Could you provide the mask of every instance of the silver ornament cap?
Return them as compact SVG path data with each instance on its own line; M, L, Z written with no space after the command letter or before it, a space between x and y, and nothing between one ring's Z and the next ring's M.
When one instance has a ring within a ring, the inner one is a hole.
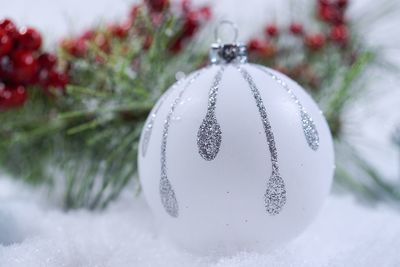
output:
M210 63L213 64L241 63L247 63L247 47L245 44L237 42L238 34L238 30L237 25L230 21L224 20L219 23L219 24L215 29L214 33L215 41L210 48L209 55ZM234 34L232 43L222 43L219 33L220 29L225 25L229 26L233 30L233 34Z

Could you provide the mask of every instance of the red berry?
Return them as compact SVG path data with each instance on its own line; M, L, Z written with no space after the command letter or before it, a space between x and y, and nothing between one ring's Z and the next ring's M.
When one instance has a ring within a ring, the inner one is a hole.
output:
M85 40L91 40L95 37L96 33L94 30L90 29L88 30L87 30L80 35L79 39L87 41Z
M38 72L38 63L32 52L27 50L17 50L11 55L12 67L12 71L11 75L13 82L23 84L33 82Z
M41 68L47 69L51 69L55 66L57 62L57 57L54 55L46 52L42 54L41 54L38 59L39 64Z
M0 86L0 109L7 109L21 106L22 105L26 102L27 98L27 92L24 86L13 87L9 87L2 85L4 86Z
M155 12L158 13L164 11L169 5L169 1L167 0L145 0L146 5L147 5L151 12Z
M200 24L200 19L202 15L200 9L199 11L195 10L196 11L189 11L184 15L186 16L181 30L178 36L175 37L175 39L170 46L169 49L171 52L176 53L180 52L186 40L190 38L198 31Z
M318 0L318 5L321 6L329 6L330 4L330 0Z
M54 70L50 69L51 70L47 70L43 69L45 70L41 70L39 77L39 83L47 93L52 93L48 91L49 87L53 88L64 89L68 83L69 82L69 78L67 74L66 73L58 72Z
M24 27L20 29L18 39L18 43L20 47L33 50L36 50L40 48L42 41L41 34L40 36L39 32L34 29L30 27Z
M330 6L322 6L318 8L318 17L322 20L326 22L330 22L335 16L336 10Z
M11 70L12 68L9 56L4 56L0 57L0 87L1 85L1 80L6 81L8 81L9 77L9 73L10 74L12 70Z
M72 50L72 54L78 57L81 57L85 55L87 51L87 45L85 40L79 39L78 40L74 40L73 43Z
M48 85L52 87L56 87L61 89L65 89L65 87L68 83L69 82L69 78L67 74L59 72L54 71L50 71L48 74Z
M13 41L11 37L7 34L5 30L1 29L0 30L0 56L6 55L12 48L13 46Z
M343 9L347 7L348 5L348 0L337 0L336 3L336 4L338 7Z
M23 105L27 99L27 91L24 86L19 86L12 91L12 95L11 97L13 106L16 107Z
M332 23L335 25L338 25L346 23L345 22L345 18L343 14L339 14L333 19Z
M334 41L340 43L344 43L347 41L348 37L348 30L346 26L344 25L339 25L337 26L333 26L331 29L330 34L330 38Z
M116 37L120 38L124 38L128 36L128 32L129 32L130 25L125 23L126 24L119 24L111 25L109 31L110 29L111 34Z
M270 57L274 55L276 51L276 48L272 45L264 41L262 41L258 39L251 39L248 43L248 48L250 52L254 52L258 54L259 55L266 57Z
M39 72L37 79L37 84L38 84L43 87L49 86L48 85L48 74L50 70L51 72L51 69L41 69Z
M3 18L5 19L1 19L0 22L0 28L2 29L6 29L6 27L10 26L8 25L13 25L15 27L14 23L9 19L7 18Z
M180 51L183 47L184 41L189 38L193 36L195 34L199 27L198 14L197 12L192 11L188 13L184 22L181 30L178 36L175 37L175 39L170 46L169 49L171 52L176 53Z
M76 57L80 57L84 56L87 50L86 41L82 39L66 39L62 40L60 45L63 50Z
M274 37L278 35L279 33L277 26L274 24L270 24L272 25L268 25L265 29L265 34L271 37Z
M191 37L195 34L199 27L198 14L197 12L191 11L193 12L189 12L183 26L182 32L182 36L185 37Z
M102 33L99 34L98 33L94 39L94 42L97 46L98 47L104 52L108 53L110 50L110 48L108 40L106 36Z
M258 39L250 39L247 45L250 52L253 51L257 51L261 48L262 44L262 42Z
M182 0L181 2L181 6L182 10L184 13L188 13L190 11L191 5L191 1L189 0Z
M135 20L139 11L140 7L139 5L133 5L129 13L129 17L133 20Z
M259 50L259 54L264 57L268 58L274 56L276 53L276 47L272 44L265 42L263 42L261 48Z
M143 45L143 49L147 50L148 49L149 49L152 44L153 40L152 36L148 35L147 35L144 41Z
M199 9L199 12L203 18L203 19L208 20L212 17L212 12L210 7L208 6L204 6Z
M330 5L328 6L323 6L318 9L318 16L321 20L326 22L329 23L338 24L342 24L344 21L344 13L335 6L334 5Z
M3 111L12 107L12 102L11 98L12 96L12 92L8 89L0 89L0 111Z
M314 50L318 50L322 48L325 44L325 38L323 34L318 33L313 35L307 36L305 38L305 43L310 49Z
M5 18L7 19L4 19L0 20L0 29L3 29L10 37L15 38L18 34L15 24L9 19Z
M191 22L195 22L197 23L200 19L201 15L199 11L197 10L191 10L193 11L189 11L186 15L186 20L193 21Z
M170 52L174 53L174 54L178 53L182 50L183 46L183 40L181 37L180 39L176 39L169 47Z
M295 35L301 35L303 32L303 25L299 23L294 22L292 23L291 23L289 28L291 33Z

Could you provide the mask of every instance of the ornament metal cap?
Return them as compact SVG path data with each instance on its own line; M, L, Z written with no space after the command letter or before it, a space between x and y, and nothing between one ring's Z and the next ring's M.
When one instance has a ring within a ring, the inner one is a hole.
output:
M210 63L213 64L239 63L243 63L247 62L247 46L241 43L237 42L238 34L238 30L237 26L233 22L226 20L222 20L217 26L214 31L215 43L212 44L210 48L209 55ZM220 28L225 25L229 25L232 29L234 34L233 43L222 43L219 34Z

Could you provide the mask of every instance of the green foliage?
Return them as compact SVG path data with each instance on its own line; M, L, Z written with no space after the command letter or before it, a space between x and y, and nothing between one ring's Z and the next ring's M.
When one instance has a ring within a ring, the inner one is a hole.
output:
M89 41L87 55L83 57L74 57L64 51L60 51L63 64L69 64L71 80L65 95L48 97L40 90L33 88L28 103L19 109L0 113L1 126L0 131L0 163L2 168L14 176L35 183L47 183L52 186L63 188L64 194L63 202L66 209L84 207L92 209L105 207L109 202L117 197L122 189L133 179L132 185L139 191L139 184L136 179L138 142L143 124L155 102L161 95L175 80L175 75L178 71L189 72L199 67L205 61L205 53L190 53L186 51L173 54L168 51L168 46L182 27L182 21L172 13L166 15L162 24L158 27L153 26L143 9L134 22L148 34L154 39L148 49L143 49L143 35L134 33L135 25L126 39L110 38L110 50L107 54ZM190 43L184 49L195 51L195 43ZM109 34L106 30L100 27L95 32Z

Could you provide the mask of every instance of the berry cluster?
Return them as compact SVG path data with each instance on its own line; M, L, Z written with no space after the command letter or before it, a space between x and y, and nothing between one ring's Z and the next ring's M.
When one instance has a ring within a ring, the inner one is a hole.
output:
M162 12L169 7L169 1L167 0L145 0L145 3L153 13L160 13Z
M77 37L73 38L67 38L62 40L60 45L63 50L69 54L77 58L86 56L89 48L89 43L92 43L103 52L108 53L110 50L110 44L108 36L103 32L99 32L91 29L84 32ZM100 61L102 61L100 57L96 58ZM123 33L119 33L119 35L123 35Z
M182 29L174 39L169 48L170 52L176 53L180 52L184 46L184 44L194 36L204 21L207 21L211 18L212 14L211 10L209 6L204 6L197 9L193 9L189 0L183 0L181 5L183 13L183 18Z
M329 30L328 38L334 42L341 45L346 45L349 36L348 29L345 18L345 12L347 8L348 4L348 0L337 0L333 1L325 0L319 0L317 6L317 17L328 26Z
M149 49L153 42L153 35L144 27L143 23L136 23L140 12L145 12L141 14L149 17L154 28L158 28L171 13L176 11L176 9L172 10L169 0L144 0L144 3L135 4L131 9L127 18L120 22L111 24L105 29L91 29L76 37L65 39L61 42L61 49L73 57L82 58L87 57L90 45L93 45L106 54L110 53L112 41L115 39L123 40L131 36L142 41L142 48L145 50ZM181 51L187 41L193 37L204 22L210 19L211 15L211 11L209 7L205 6L195 9L192 5L189 0L183 0L181 4L179 18L182 22L181 28L177 34L171 37L171 40L168 46L168 51L175 54ZM96 55L96 61L101 63L103 60L100 55Z
M327 41L331 41L337 44L344 45L347 43L349 36L344 14L348 5L347 0L337 0L333 1L325 0L317 0L317 18L325 24L327 25L328 33L324 32L316 33L305 33L303 25L297 22L294 22L289 25L287 32L295 36L301 37L306 47L313 51L317 51L324 47ZM267 38L267 40L255 39L250 39L249 46L250 50L257 52L261 55L268 56L274 55L275 54L270 52L277 50L270 46L273 44L268 39L278 38L282 31L274 23L266 26L264 31Z
M30 86L37 86L44 89L48 94L50 88L57 88L64 89L68 81L68 76L64 73L56 70L57 57L55 55L41 51L42 38L38 31L30 27L24 27L17 29L16 25L9 19L4 19L0 21L0 110L4 110L23 105L27 99L27 88Z
M348 6L348 0L317 0L316 7L317 18L321 26L319 32L312 32L307 30L302 23L297 22L293 22L285 28L280 28L275 24L268 24L264 29L264 33L262 38L253 38L249 40L248 45L250 56L257 61L270 65L274 68L289 75L296 80L306 83L310 88L317 88L320 80L308 62L299 62L299 64L290 66L283 66L278 63L280 55L292 52L299 53L299 48L303 47L303 53L307 57L320 52L328 45L332 45L342 50L348 50L349 37L349 32L345 17L345 12ZM287 38L290 36L296 40L295 50L293 47L287 47L286 42L278 42L282 38ZM341 53L345 55L349 53Z

